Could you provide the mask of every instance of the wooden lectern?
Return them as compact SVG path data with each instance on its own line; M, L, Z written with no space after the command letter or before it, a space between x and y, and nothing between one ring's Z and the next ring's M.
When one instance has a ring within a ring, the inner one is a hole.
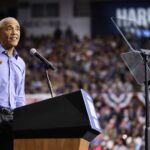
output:
M88 150L89 142L99 134L100 134L100 129L99 124L94 107L92 98L82 89L77 91L52 98L39 102L21 107L14 110L14 150Z

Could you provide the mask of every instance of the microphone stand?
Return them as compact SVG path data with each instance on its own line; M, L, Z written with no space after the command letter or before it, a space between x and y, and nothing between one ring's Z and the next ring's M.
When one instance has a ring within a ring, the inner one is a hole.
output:
M145 121L146 119L145 134L145 150L150 150L150 145L149 141L150 133L150 128L149 113L149 101L148 86L148 56L150 56L150 52L149 54L144 51L142 51L142 54L144 62L144 66L145 78L145 83L144 81L145 87L145 114L146 118Z
M54 95L52 85L49 77L48 72L49 67L47 65L43 65L45 66L45 70L47 81L48 86L49 90L50 93L52 98L54 97Z

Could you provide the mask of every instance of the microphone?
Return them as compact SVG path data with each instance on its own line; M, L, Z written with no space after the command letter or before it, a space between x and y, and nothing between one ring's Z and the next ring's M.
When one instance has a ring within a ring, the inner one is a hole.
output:
M57 70L56 69L53 65L52 63L51 63L45 58L39 54L35 48L31 48L30 50L30 54L33 56L35 56L40 60L43 62L47 69L49 69L49 68L53 70Z

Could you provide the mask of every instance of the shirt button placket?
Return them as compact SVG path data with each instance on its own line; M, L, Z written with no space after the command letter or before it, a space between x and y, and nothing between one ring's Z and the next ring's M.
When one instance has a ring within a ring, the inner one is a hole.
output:
M8 82L9 80L8 85L8 91L9 95L8 93L9 97L8 97L10 108L12 106L11 101L11 82L10 84L11 80L11 71L10 66L11 68L10 64L11 66L10 61L10 57L8 57L8 66L9 70L9 74L8 78L9 76Z

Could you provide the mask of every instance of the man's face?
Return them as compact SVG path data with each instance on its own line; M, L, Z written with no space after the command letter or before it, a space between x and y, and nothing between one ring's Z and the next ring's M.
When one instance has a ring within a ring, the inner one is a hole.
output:
M16 22L18 21L12 18L10 18L4 21L0 30L0 39L2 46L6 49L8 49L13 48L17 46L20 38L20 26L18 22Z

